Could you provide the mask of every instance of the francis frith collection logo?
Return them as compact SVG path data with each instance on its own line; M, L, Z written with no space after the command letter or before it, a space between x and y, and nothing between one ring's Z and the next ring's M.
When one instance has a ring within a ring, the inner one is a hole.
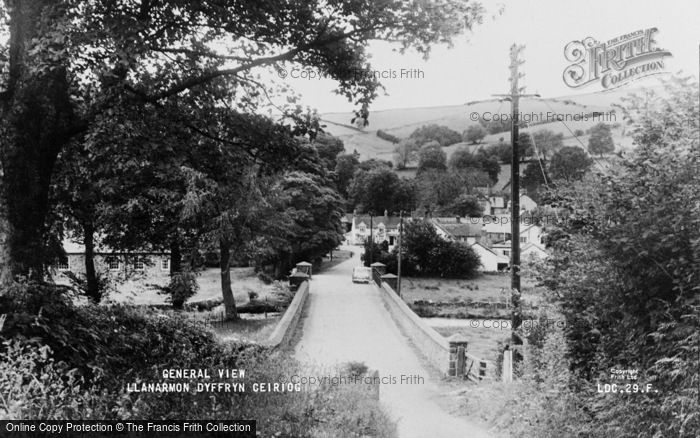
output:
M670 52L657 46L654 38L658 28L650 28L636 31L622 35L604 42L600 42L591 37L570 42L565 47L565 57L571 64L566 67L563 73L563 79L566 85L572 88L578 88L599 82L604 89L612 89L620 87L633 81L656 74L665 73L664 57L672 56Z

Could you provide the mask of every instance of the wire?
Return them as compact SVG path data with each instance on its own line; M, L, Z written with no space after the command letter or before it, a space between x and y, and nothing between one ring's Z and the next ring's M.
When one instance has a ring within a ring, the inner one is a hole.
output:
M547 181L547 177L541 161L539 152L537 149L534 133L530 134L529 134L533 144L533 147L535 150L536 157L543 177L545 187L549 190L549 187ZM528 128L532 128L532 126L526 121L525 123Z

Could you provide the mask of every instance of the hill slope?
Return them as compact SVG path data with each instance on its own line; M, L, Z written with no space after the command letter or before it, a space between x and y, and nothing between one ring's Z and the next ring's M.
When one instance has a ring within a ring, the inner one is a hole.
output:
M326 131L342 139L348 152L355 150L359 153L362 159L375 158L393 161L394 144L376 136L377 130L382 130L401 138L406 138L418 127L433 123L446 126L461 133L469 126L478 122L470 120L472 112L493 118L493 114L507 114L511 111L509 102L494 99L450 106L394 109L371 112L369 124L366 128L358 128L350 124L352 113L327 113L321 115L322 123L326 125ZM575 115L590 114L594 112L610 113L613 109L612 105L624 96L639 90L633 89L626 89L603 93L594 93L550 99L525 98L521 100L520 109L523 118L531 117L534 123L521 131L530 132L547 129L564 134L564 145L574 145L586 148L588 136L576 137L572 134L577 130L585 130L602 120L573 121L569 120L564 123L548 117L547 113L556 113L570 118ZM631 147L631 140L624 135L621 116L619 112L605 122L615 126L613 133L617 149L627 149ZM510 141L509 131L486 136L483 143L487 145L496 144L501 137L506 142ZM444 148L448 156L459 147L471 146L463 143Z

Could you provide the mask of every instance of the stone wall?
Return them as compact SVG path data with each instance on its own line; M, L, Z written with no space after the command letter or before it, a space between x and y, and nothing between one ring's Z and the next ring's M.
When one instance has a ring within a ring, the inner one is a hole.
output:
M268 338L263 344L274 349L283 349L288 347L301 318L305 303L308 297L309 291L309 282L305 281L299 287L295 294L293 299L275 328Z
M450 348L448 340L438 333L410 309L406 304L387 283L383 283L379 290L389 312L396 323L411 340L417 348L435 369L446 375L448 375L450 359Z

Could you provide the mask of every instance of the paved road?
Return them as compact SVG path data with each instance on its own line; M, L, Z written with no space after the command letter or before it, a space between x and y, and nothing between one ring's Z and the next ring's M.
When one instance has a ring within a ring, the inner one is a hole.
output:
M311 285L309 301L302 322L300 339L295 348L295 355L302 361L324 367L329 367L350 361L361 361L373 369L379 370L380 376L394 376L398 384L386 384L380 386L380 399L398 423L399 437L404 438L479 438L491 436L482 429L444 411L438 403L440 395L436 378L428 372L385 308L379 292L371 285L353 284L351 278L352 268L360 264L359 247L349 247L355 253L353 258L337 265L322 274L314 275ZM415 384L406 383L400 384L401 376L421 376L424 383L419 385L420 379L414 379Z

